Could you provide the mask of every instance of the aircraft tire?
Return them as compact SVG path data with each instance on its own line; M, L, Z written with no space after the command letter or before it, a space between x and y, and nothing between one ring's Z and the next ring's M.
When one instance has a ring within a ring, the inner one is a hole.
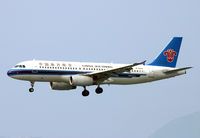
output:
M83 96L85 97L89 95L89 91L88 90L84 90L82 93L82 97Z
M97 94L101 94L103 91L104 90L100 87L97 87L95 91Z
M33 93L31 92L34 92L34 90L35 89L31 88L30 87L29 92Z

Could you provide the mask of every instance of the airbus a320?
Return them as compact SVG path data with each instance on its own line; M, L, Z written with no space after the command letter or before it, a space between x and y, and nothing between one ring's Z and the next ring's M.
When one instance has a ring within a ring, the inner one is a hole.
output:
M124 85L150 82L169 78L184 74L186 74L186 70L192 67L176 68L177 61L182 40L182 37L174 37L166 47L155 60L151 63L146 65L145 62L146 61L132 64L122 64L100 63L73 62L55 61L50 61L36 60L20 62L12 68L8 70L7 75L15 79L27 81L30 81L31 85L29 92L34 92L34 82L49 82L51 89L56 90L70 90L75 89L79 86L83 87L82 96L89 96L89 91L85 88L88 86L95 85L97 86L96 90L95 90L97 94L101 94L104 90L99 86L106 84Z

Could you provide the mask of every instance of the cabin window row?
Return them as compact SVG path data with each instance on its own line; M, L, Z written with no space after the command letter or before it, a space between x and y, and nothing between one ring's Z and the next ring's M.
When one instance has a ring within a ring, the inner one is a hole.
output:
M76 69L83 70L93 70L96 71L94 70L101 71L106 70L106 69L92 68L83 68L69 67L50 67L46 66L48 67L44 66L39 66L40 68L45 69L57 69L70 70L78 70Z
M133 69L130 71L135 72L145 72L142 70L133 70Z

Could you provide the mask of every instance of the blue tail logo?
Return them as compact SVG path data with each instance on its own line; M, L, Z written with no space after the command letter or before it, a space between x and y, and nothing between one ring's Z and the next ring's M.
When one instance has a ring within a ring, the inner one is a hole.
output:
M176 65L178 57L181 44L182 40L182 37L174 37L166 47L154 61L150 64L149 65L157 66L172 67L176 67Z

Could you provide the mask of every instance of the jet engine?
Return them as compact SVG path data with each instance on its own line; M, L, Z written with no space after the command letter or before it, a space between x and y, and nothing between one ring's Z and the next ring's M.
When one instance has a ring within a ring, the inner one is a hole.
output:
M67 90L76 89L76 86L73 86L68 83L62 82L50 82L50 85L51 89L56 90Z
M94 82L93 78L87 76L75 75L73 76L71 76L69 81L70 85L75 86L89 86L94 84Z

